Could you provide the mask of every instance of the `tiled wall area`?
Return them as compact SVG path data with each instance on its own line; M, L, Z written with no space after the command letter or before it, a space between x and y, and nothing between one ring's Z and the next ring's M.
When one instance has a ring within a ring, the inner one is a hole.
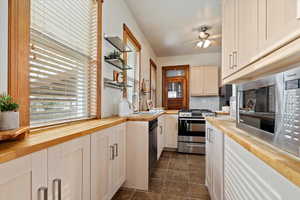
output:
M190 108L193 109L209 109L213 111L216 111L220 109L220 98L218 97L191 97L190 100Z

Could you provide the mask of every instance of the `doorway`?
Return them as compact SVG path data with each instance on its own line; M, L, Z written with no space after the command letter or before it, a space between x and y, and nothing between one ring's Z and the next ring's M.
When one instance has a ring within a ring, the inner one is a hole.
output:
M162 92L163 94L163 107L165 107L165 109L172 109L176 110L183 109L188 109L189 107L189 65L182 65L178 66L172 66L164 67L162 68L163 86Z

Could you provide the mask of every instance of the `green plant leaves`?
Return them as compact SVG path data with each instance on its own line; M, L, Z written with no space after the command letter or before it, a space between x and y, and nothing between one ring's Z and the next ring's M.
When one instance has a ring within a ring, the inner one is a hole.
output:
M2 95L0 95L0 110L1 112L14 111L18 111L16 110L20 107L19 106L17 103L13 102L13 98L11 96L4 94Z

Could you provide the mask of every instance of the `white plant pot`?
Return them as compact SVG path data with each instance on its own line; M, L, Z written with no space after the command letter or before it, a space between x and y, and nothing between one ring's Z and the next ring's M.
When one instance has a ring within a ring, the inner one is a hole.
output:
M8 112L0 112L0 130L4 131L5 130L9 130L19 128L19 112L10 111Z

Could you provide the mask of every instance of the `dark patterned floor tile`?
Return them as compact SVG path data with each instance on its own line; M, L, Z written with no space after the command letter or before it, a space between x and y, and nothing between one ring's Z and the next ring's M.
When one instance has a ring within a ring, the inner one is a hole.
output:
M189 192L188 192L190 196L190 197L197 198L205 200L208 200L209 198L209 194L207 189L205 185L191 184L189 184Z
M114 196L112 199L113 200L129 200L133 197L134 191L132 190L120 189Z
M158 193L146 192L135 192L132 198L132 200L162 200L161 196L162 195Z
M166 179L167 181L182 182L188 182L189 180L189 175L188 171L180 170L168 170Z

